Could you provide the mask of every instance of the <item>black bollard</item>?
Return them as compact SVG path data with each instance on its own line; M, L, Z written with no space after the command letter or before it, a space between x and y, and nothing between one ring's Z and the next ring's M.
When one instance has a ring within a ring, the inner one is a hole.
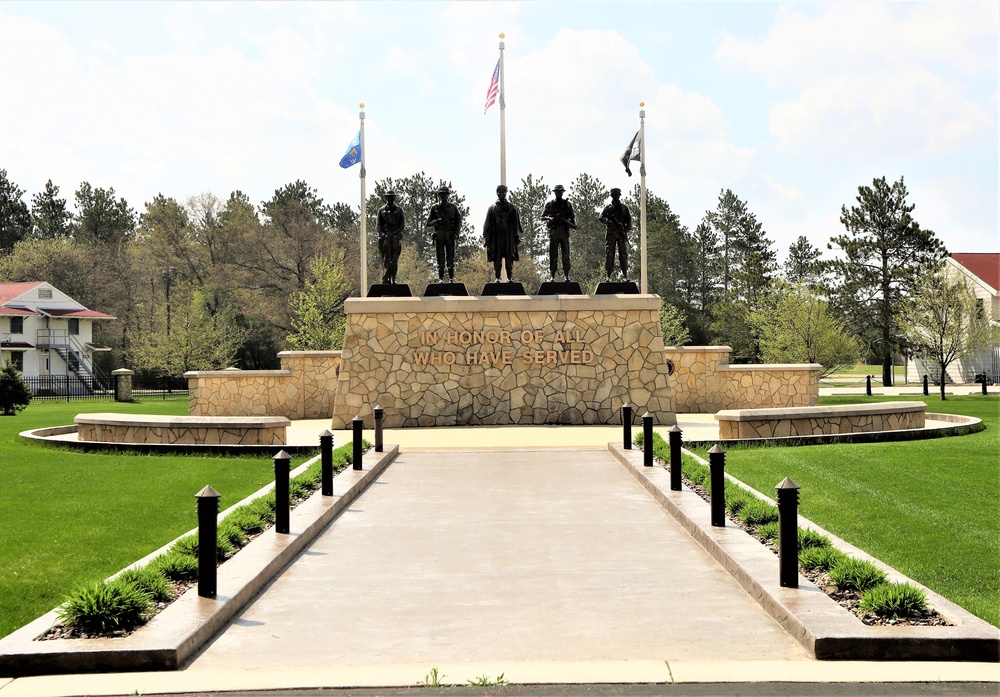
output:
M632 406L626 402L621 406L621 415L623 430L623 449L632 449L631 431L632 417Z
M988 393L987 386L987 377L985 373L983 373L981 382L982 384L982 395L986 397Z
M288 534L290 530L290 502L289 481L291 457L283 450L273 457L275 477L275 494L276 498L275 517L275 532L281 534Z
M871 375L866 375L866 396L872 396L872 382Z
M709 451L710 479L711 490L710 495L711 525L717 527L724 527L726 523L725 510L725 478L724 474L725 460L725 450L717 443Z
M359 415L352 420L353 438L352 461L352 470L362 470L362 466L363 448L362 444L363 436L363 418Z
M670 489L676 491L680 491L682 487L682 431L676 424L669 429L668 435L669 441L670 465Z
M217 551L218 541L217 522L220 494L210 486L206 486L195 495L197 502L198 532L198 596L213 598L217 596Z
M798 588L798 544L797 511L800 487L792 480L787 477L776 486L779 517L779 575L781 587Z
M384 409L377 404L373 409L375 440L374 452L383 452L383 429Z
M643 434L643 463L645 467L653 467L653 417L648 411L642 416Z
M928 376L926 373L923 377L923 396L929 396L929 381Z
M320 435L321 463L321 493L325 496L333 496L333 460L332 456L334 447L334 434L328 430L324 430Z

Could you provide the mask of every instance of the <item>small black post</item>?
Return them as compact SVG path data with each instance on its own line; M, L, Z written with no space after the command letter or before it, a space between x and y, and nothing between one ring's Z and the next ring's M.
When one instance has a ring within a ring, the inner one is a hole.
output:
M923 377L923 396L929 396L929 381L928 376L926 373Z
M197 504L198 530L198 596L213 598L217 596L217 522L220 494L209 484L196 494Z
M621 415L623 430L623 449L632 449L631 431L632 417L632 406L626 402L621 406Z
M362 445L363 435L363 418L359 415L352 420L353 438L352 461L352 469L357 470L362 470L362 465L363 449Z
M383 452L383 429L384 409L377 404L373 409L375 440L374 452Z
M726 523L725 510L725 479L724 475L725 459L725 450L718 443L709 450L710 478L711 492L710 492L711 526L724 527Z
M321 493L325 496L333 496L333 460L332 456L334 447L334 436L332 432L328 430L324 430L319 436L321 453Z
M798 551L797 510L799 495L799 486L787 477L776 486L779 517L779 574L781 587L798 588Z
M643 463L645 467L653 467L653 417L648 411L642 416L643 434Z
M982 381L981 379L982 387L982 395L986 397L988 393L987 386L987 374L984 372L982 375Z
M669 429L670 475L670 489L676 491L680 491L682 487L682 431L676 424Z
M866 396L872 396L872 375L866 375Z
M290 533L290 504L289 481L291 457L282 449L273 459L274 464L276 505L275 512L275 533L286 534Z

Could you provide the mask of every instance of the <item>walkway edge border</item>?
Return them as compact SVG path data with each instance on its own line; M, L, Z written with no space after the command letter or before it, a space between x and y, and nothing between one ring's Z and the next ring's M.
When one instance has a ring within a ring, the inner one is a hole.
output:
M944 607L934 604L955 625L926 627L886 626L873 627L864 624L807 579L800 575L798 590L779 586L778 559L772 552L737 526L711 527L707 503L685 486L681 491L670 491L669 472L664 466L643 467L641 451L623 449L620 444L608 443L609 451L637 480L752 597L816 659L825 660L965 661L1000 662L1000 630L945 599ZM893 571L899 578L906 578L897 571Z
M369 451L364 457L362 470L345 469L334 478L334 488L345 493L330 497L322 496L318 491L293 509L290 516L291 534L278 536L273 526L253 540L219 568L217 598L198 597L196 586L190 589L145 625L128 637L100 639L65 639L35 642L52 624L52 613L43 616L0 640L0 676L12 677L67 673L175 670L205 645L380 475L399 453L399 445L387 445L384 453Z

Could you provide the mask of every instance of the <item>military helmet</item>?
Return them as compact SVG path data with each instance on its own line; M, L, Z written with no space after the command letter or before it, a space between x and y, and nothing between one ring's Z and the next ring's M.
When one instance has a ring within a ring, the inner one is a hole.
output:
M553 189L554 193L560 191L565 192L566 190L564 186L560 184L557 184Z

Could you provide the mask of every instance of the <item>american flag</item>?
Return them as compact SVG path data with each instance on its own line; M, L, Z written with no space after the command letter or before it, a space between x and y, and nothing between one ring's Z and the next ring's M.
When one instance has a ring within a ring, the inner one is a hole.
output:
M498 59L488 90L484 114L488 111L489 107L495 103L498 94L499 86L500 64L500 60Z

